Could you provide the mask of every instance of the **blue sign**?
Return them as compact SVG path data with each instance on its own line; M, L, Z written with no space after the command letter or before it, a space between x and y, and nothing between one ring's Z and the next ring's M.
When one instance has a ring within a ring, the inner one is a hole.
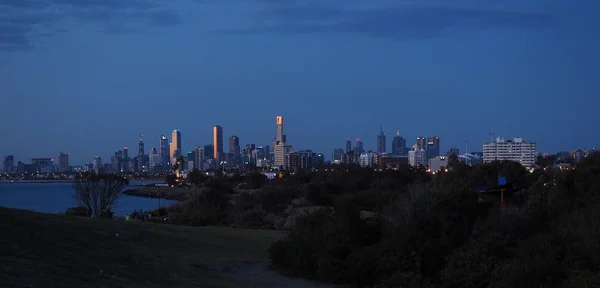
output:
M507 183L506 178L504 177L498 177L498 184L499 186L506 185Z

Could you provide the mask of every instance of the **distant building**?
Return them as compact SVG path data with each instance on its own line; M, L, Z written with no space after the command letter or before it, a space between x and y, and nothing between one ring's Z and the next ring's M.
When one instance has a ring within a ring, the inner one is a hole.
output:
M34 167L35 171L38 173L49 173L53 172L54 160L53 158L31 158L31 163Z
M530 167L535 165L536 158L537 154L535 142L524 142L522 138L515 138L512 140L506 140L502 137L498 137L495 142L487 142L483 144L483 163L489 163L497 160L500 161L513 161L520 162L525 167Z
M7 155L9 156L5 156L3 162L3 171L6 173L11 173L16 172L14 168L15 166L14 159L14 155Z
M359 155L358 162L359 166L364 167L374 167L374 161L377 154L373 152L369 151L364 153L363 153Z
M408 150L406 146L406 139L401 136L399 131L397 131L395 136L392 139L392 147L391 154L394 155L407 155Z
M344 154L344 150L340 148L337 148L333 150L332 155L332 162L338 164L336 163L341 163L342 159L342 155Z
M379 135L377 137L377 153L386 153L386 136L381 126Z
M60 152L58 156L58 162L59 170L60 172L64 172L68 170L69 164L69 156L67 153L61 152Z
M100 156L94 156L92 160L92 170L96 173L101 173L103 168L102 161Z
M224 157L223 142L223 129L224 128L219 125L217 125L213 127L213 156L216 161L217 165L218 164L222 161Z
M458 155L458 160L464 163L469 166L477 165L478 164L482 163L482 158L480 155L474 154L465 153L465 154Z
M435 172L448 167L448 157L446 156L436 156L436 157L428 159L428 166L429 170Z
M416 144L415 145L412 150L408 152L408 156L409 164L412 167L424 166L424 167L428 165L427 158L427 154L426 150L422 149Z
M170 147L169 142L167 137L163 135L160 136L159 148L159 152L161 161L161 165L165 171L170 169L171 158L170 153Z
M287 157L292 151L292 146L285 143L277 143L279 144L275 145L274 154L275 158L273 163L275 167L282 167L285 169L289 168L288 161L287 163L288 157Z
M427 138L427 146L426 144L427 158L429 159L434 158L438 156L440 156L440 141L439 137L435 136L433 136Z
M374 161L374 168L383 169L401 169L409 167L409 163L408 156L400 155L395 155L384 153L386 154L379 154L375 156Z
M355 155L359 155L364 152L365 152L363 142L360 138L356 138L355 142L355 146L353 152L354 150Z

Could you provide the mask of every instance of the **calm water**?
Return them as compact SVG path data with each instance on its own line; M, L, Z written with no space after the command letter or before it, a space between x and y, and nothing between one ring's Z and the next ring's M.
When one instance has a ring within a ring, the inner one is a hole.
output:
M67 208L77 206L72 196L73 191L71 183L0 183L0 206L11 208L23 209L46 213L63 213ZM137 209L148 210L152 210L156 209L160 206L165 206L177 202L172 200L146 198L134 196L122 195L118 200L112 211L118 216L123 216ZM157 182L143 182L131 181L130 186L154 183Z

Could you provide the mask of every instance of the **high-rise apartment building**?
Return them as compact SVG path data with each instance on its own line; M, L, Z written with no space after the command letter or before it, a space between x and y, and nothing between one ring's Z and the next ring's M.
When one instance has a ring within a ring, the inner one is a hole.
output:
M383 131L382 127L381 127L379 135L377 137L377 153L385 153L386 151L386 136L384 132Z
M58 160L59 170L61 172L66 172L69 166L69 156L67 153L61 152L60 152L58 156Z
M213 127L213 141L214 157L216 161L217 165L218 164L223 160L223 128L219 125L217 125Z
M535 142L524 142L522 138L515 138L512 140L506 140L501 137L497 137L495 142L487 142L483 144L483 163L489 163L495 161L513 161L520 162L525 167L529 167L534 166L537 154Z

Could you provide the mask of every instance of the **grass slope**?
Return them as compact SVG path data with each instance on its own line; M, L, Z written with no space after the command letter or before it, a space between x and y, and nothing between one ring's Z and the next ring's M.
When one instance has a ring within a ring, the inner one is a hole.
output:
M235 276L237 267L266 261L268 245L283 236L282 232L206 227L186 227L157 224L81 218L69 216L44 214L0 207L0 283L0 287L206 287L271 287L268 277L256 276L253 281Z

